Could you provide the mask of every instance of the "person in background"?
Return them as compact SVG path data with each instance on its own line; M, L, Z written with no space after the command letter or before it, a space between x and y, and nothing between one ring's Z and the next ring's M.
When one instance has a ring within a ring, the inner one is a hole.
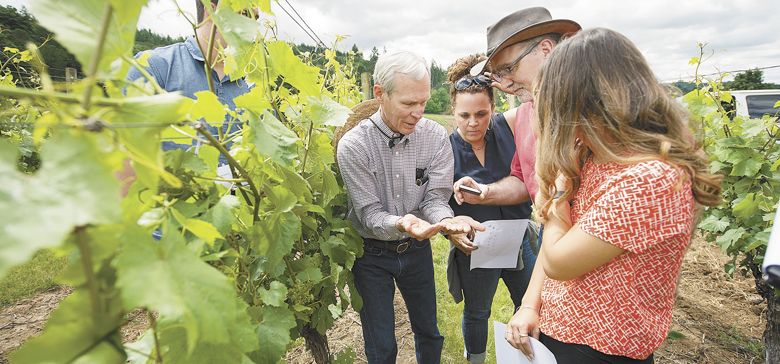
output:
M136 58L140 57L144 52L149 52L148 66L144 71L164 90L168 92L179 92L184 96L194 99L197 92L209 90L208 78L211 78L215 93L219 101L231 109L235 108L234 99L250 91L251 87L243 77L231 81L229 76L224 73L224 62L220 60L220 51L226 47L226 43L218 29L216 31L210 52L208 48L213 22L201 0L195 0L198 25L193 36L188 37L185 41L137 53ZM226 134L235 132L241 128L239 121L228 115L222 127L222 131ZM141 70L132 67L126 78L129 82L145 77ZM192 145L177 144L171 141L163 141L163 150L178 149L186 149ZM218 4L219 0L210 0L211 7L214 11ZM207 76L204 66L207 61L212 72ZM227 165L226 159L221 155L219 165ZM212 133L216 135L217 131L216 127L208 126ZM229 178L229 171L219 173ZM210 59L206 60L204 53L212 55Z
M471 76L469 72L474 65L484 60L485 56L471 55L458 59L448 70L448 78L450 85L450 97L456 128L449 137L454 157L454 181L466 176L483 185L495 182L509 176L511 163L515 153L513 126L517 109L511 109L503 113L494 112L494 95L489 77L483 75ZM471 363L485 363L491 305L500 279L504 280L514 305L519 307L529 281L536 259L536 254L532 251L529 240L536 240L536 235L530 232L518 236L517 244L522 244L516 267L511 269L491 268L480 268L470 269L471 261L470 254L477 248L465 234L450 234L451 247L447 267L449 289L456 302L464 301L462 328L466 359ZM507 205L458 204L453 196L449 202L455 215L467 215L480 222L491 220L529 219L531 212L530 202Z
M336 156L348 196L349 220L364 240L364 254L354 262L353 272L356 288L363 300L360 315L368 363L395 363L398 346L395 339L394 296L396 284L405 300L415 341L416 356L419 363L439 363L444 340L438 329L432 253L429 238L441 231L451 234L469 233L474 229L485 230L482 225L465 216L455 217L447 202L452 194L453 165L452 152L445 128L435 122L421 117L430 96L430 69L424 58L407 51L391 51L380 56L374 70L374 94L379 103L379 110L344 134L338 143Z
M510 175L497 181L488 184L480 183L469 176L464 176L454 183L455 199L458 203L466 203L474 205L511 205L530 201L536 203L535 199L538 189L535 176L535 150L536 136L532 129L531 117L533 112L534 102L531 92L532 82L537 76L541 67L563 37L578 31L582 28L576 22L566 19L553 19L548 10L541 7L533 7L516 11L502 18L487 28L487 59L471 67L471 76L483 75L493 78L492 86L518 97L522 103L518 109L514 127L516 151L512 162ZM528 290L516 310L530 316L538 315L535 295ZM481 195L473 195L460 192L460 185L471 187L481 191ZM544 274L540 264L536 264L532 274L538 278ZM506 335L514 335L508 326ZM543 236L541 227L538 236Z
M518 97L522 103L518 109L514 127L516 150L516 154L512 162L510 175L489 184L480 184L467 175L455 182L455 198L458 203L493 205L511 205L534 200L538 189L534 176L534 165L535 157L534 148L536 139L531 129L531 116L533 108L533 99L530 91L532 82L536 77L541 66L563 36L577 32L581 28L576 22L565 19L553 19L547 9L540 7L534 7L516 11L506 16L487 28L487 59L475 65L470 71L473 76L484 74L493 78L492 86ZM480 195L465 194L459 191L459 185L465 185L483 191Z
M537 144L536 176L539 183L539 215L545 225L544 240L538 260L542 272L535 271L523 302L530 309L519 311L510 321L506 340L531 356L528 335L536 336L552 351L559 363L653 363L653 353L666 337L670 324L680 268L695 225L697 205L714 206L720 202L720 176L710 174L706 157L692 137L686 112L657 80L642 54L630 40L615 31L598 28L583 31L559 44L540 70L535 97Z

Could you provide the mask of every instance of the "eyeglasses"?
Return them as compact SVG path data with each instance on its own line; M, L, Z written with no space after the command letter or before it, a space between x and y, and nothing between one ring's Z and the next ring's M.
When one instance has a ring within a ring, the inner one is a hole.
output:
M500 83L503 83L504 79L510 74L514 72L516 67L523 58L530 54L533 49L541 42L537 41L525 50L521 55L508 65L504 67L500 70L491 74L494 80Z
M489 77L480 74L480 75L473 77L469 76L465 76L457 81L454 86L456 91L461 91L466 89L474 85L481 87L486 88L490 87L491 83L491 79Z

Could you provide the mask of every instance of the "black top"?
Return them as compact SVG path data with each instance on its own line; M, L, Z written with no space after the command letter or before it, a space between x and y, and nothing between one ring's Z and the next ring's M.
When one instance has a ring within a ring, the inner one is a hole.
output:
M502 113L495 113L490 120L492 125L487 131L485 137L485 166L481 165L470 144L464 141L456 129L450 136L454 157L454 182L465 176L469 176L481 184L490 184L510 175L511 164L516 148L512 131ZM453 196L449 202L455 215L467 215L480 222L489 220L526 219L530 217L532 209L530 202L506 206L457 204Z

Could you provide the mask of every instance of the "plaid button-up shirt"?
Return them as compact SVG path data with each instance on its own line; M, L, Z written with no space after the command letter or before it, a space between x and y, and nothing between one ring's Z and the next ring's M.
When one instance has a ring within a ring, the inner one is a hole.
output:
M448 204L452 191L454 168L452 150L446 129L434 121L423 118L417 124L414 131L397 141L391 149L388 144L388 136L398 136L385 124L379 111L367 119L362 121L343 136L338 145L337 158L342 177L345 183L349 199L349 219L360 235L366 238L388 241L402 239L408 235L396 230L395 223L405 214L412 214L433 224L454 215ZM427 180L418 185L416 179L417 169L423 169Z

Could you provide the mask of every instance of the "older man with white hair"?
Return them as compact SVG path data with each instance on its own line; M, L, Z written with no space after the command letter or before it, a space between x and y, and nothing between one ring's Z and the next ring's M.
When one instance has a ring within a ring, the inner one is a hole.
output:
M369 363L394 363L397 355L393 299L396 284L406 303L414 337L418 363L439 363L444 338L437 328L435 289L432 256L429 238L439 232L462 233L484 228L469 217L454 217L448 201L452 193L453 157L447 131L438 123L421 117L430 96L430 69L425 59L411 52L397 51L381 55L375 65L373 90L381 108L344 135L338 144L337 158L349 197L349 219L364 240L364 255L356 260L353 270L356 287L364 302L360 312L366 355Z

